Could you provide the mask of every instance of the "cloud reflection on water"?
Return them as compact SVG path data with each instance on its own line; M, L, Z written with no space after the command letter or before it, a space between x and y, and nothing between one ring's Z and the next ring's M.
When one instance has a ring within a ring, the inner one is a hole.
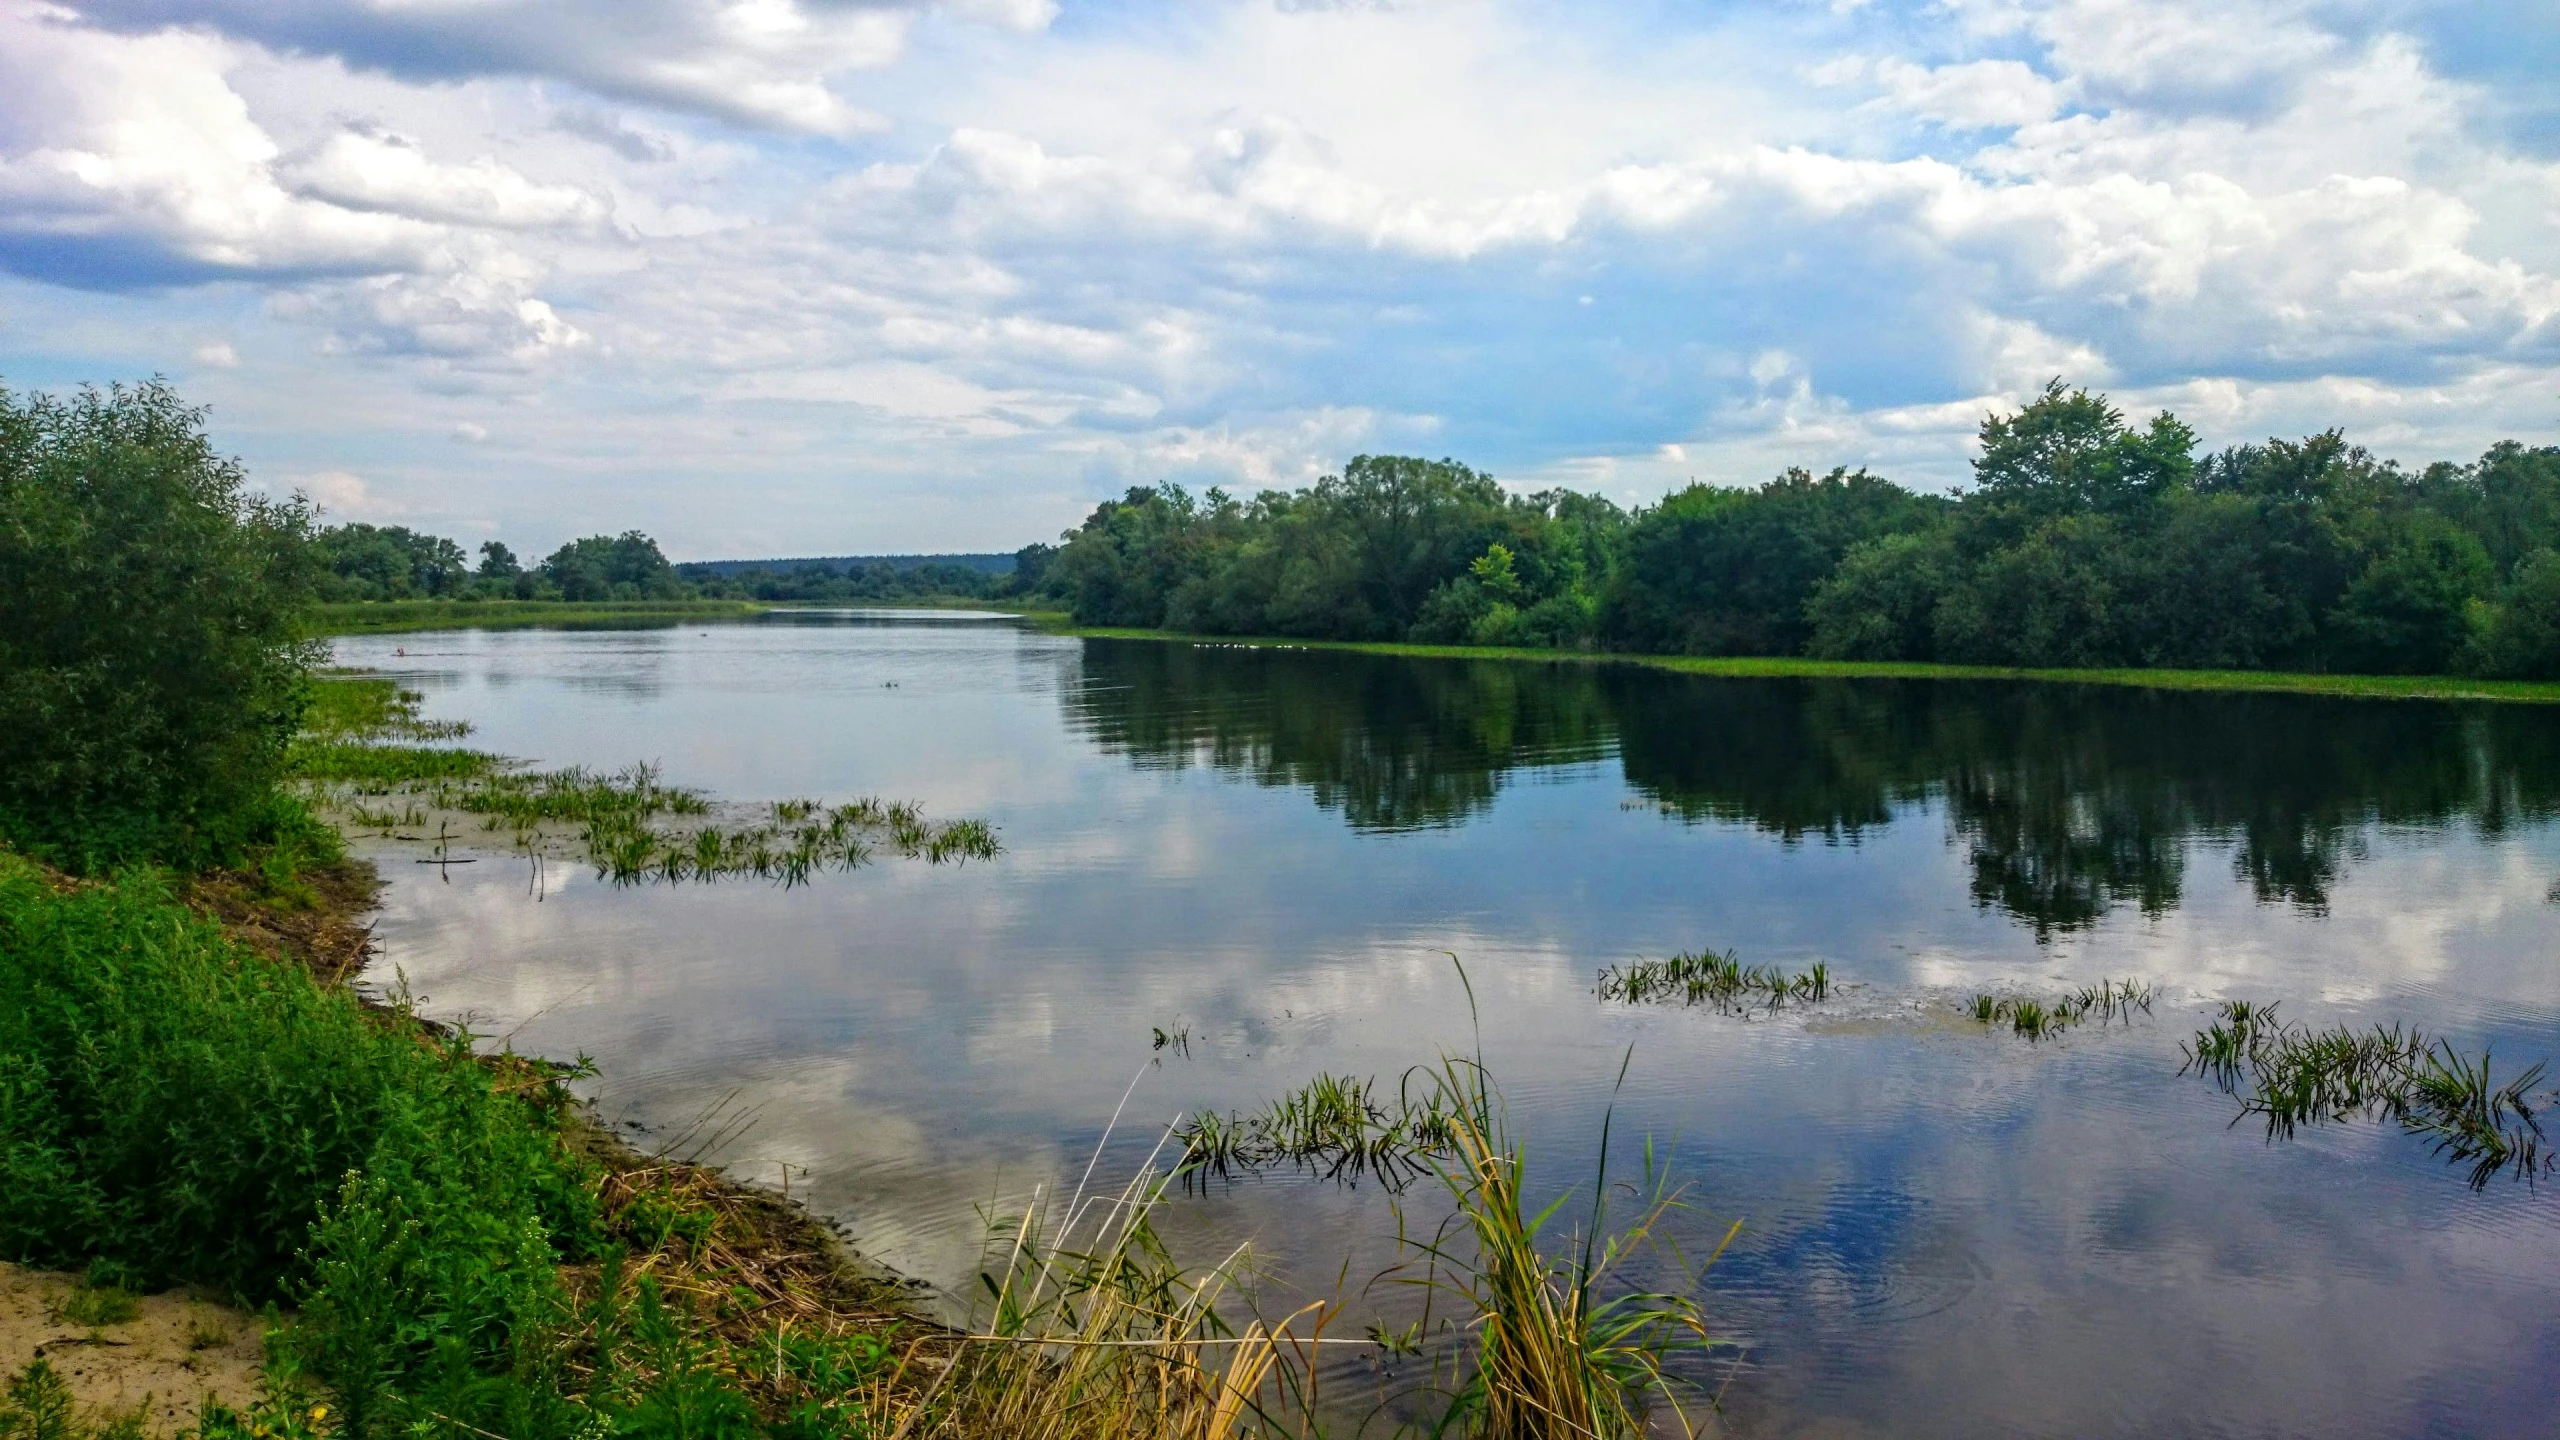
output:
M1734 1406L1743 1433L2396 1433L2494 1429L2554 1400L2560 1206L2509 1186L2475 1197L2401 1137L2358 1126L2270 1148L2209 1088L2178 1079L2175 1047L2210 996L2282 997L2305 1018L2402 1018L2499 1043L2501 1055L2560 1054L2553 762L2539 711L2013 687L1722 682L1590 667L1443 664L1065 641L997 629L792 626L686 632L657 653L654 691L606 691L571 678L615 663L612 636L428 637L430 712L480 721L479 742L553 763L653 760L730 798L879 791L996 822L1008 855L959 870L888 863L787 892L752 884L616 890L573 875L537 903L507 863L454 876L393 864L385 948L441 1013L477 1010L527 1048L601 1056L600 1103L668 1134L733 1092L758 1118L728 1154L750 1176L782 1164L875 1255L947 1285L966 1279L980 1238L975 1210L1078 1171L1133 1074L1147 1072L1109 1163L1127 1165L1186 1107L1248 1108L1322 1069L1388 1076L1473 1040L1447 949L1467 957L1486 1045L1551 1183L1579 1179L1620 1051L1637 1052L1618 1132L1663 1139L1710 1208L1751 1222L1713 1279L1714 1313L1754 1348ZM1778 964L1825 958L1852 990L1846 1026L1598 1005L1590 981L1600 963L1707 944ZM1173 1229L1202 1248L1254 1234L1290 1277L1326 1288L1349 1245L1360 1269L1388 1259L1383 1199L1278 1179L1186 1202ZM1912 1007L1982 986L2049 988L2106 974L2148 977L2165 995L2151 1020L2040 1047L1926 1019ZM1189 1024L1192 1056L1151 1066L1150 1027Z

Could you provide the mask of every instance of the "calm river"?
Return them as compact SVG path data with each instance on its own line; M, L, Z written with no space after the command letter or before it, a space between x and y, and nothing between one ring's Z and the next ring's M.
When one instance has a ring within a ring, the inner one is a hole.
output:
M474 744L547 765L660 763L668 779L732 800L880 795L994 823L1006 852L963 868L892 859L790 891L755 881L624 888L503 854L444 871L390 853L379 975L529 1051L599 1058L598 1108L663 1140L707 1137L735 1171L810 1198L874 1258L965 1297L982 1241L981 1213L1081 1173L1128 1093L1101 1169L1125 1175L1173 1118L1196 1107L1247 1110L1323 1071L1394 1077L1478 1041L1451 951L1474 980L1482 1046L1530 1148L1533 1187L1588 1186L1614 1077L1622 1165L1648 1135L1690 1187L1689 1242L1746 1225L1705 1281L1730 1429L1751 1436L2560 1434L2560 1184L2467 1186L2419 1141L2361 1123L2271 1145L2228 1097L2180 1071L2179 1045L2224 997L2277 1001L2297 1020L2411 1022L2516 1066L2560 1055L2560 710L2008 684L1716 680L1623 667L1442 661L1041 636L999 619L799 614L752 623L645 630L477 632L340 640L337 655L425 691L430 716L471 720ZM1289 1289L1352 1292L1394 1258L1391 1196L1282 1175L1180 1200L1168 1228L1200 1258L1250 1236ZM1851 989L1822 1006L1751 1017L1600 1001L1600 966L1710 946L1794 969L1819 958ZM2035 1045L1954 1014L1976 990L2047 996L2104 976L2154 983L2153 1014ZM1156 1029L1189 1033L1188 1053L1151 1049Z

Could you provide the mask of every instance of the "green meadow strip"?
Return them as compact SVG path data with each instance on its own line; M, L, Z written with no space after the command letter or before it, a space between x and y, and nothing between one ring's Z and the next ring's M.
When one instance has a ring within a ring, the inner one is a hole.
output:
M600 602L486 600L344 601L314 605L309 609L309 633L326 636L478 628L676 623L686 621L748 618L775 607L763 603L732 600L687 600Z
M1319 650L1416 658L1633 665L1679 673L1734 678L1802 678L2029 681L2169 690L2294 693L2358 698L2482 700L2534 704L2560 704L2560 682L2515 681L2449 676L2350 675L2229 670L2015 668L1928 663L1835 661L1796 657L1704 657L1538 648L1312 640L1282 637L1193 635L1159 630L1043 624L1048 632L1081 637L1158 641L1218 647Z

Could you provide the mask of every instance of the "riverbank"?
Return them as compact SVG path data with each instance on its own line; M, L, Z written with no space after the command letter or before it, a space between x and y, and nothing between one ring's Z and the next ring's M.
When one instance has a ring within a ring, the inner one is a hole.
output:
M679 1158L646 1152L593 1120L567 1088L588 1070L475 1047L473 1035L417 1016L399 990L359 989L381 877L364 858L174 877L145 872L82 880L0 848L0 1029L21 1064L46 1056L44 1093L13 1092L11 1173L27 1180L10 1236L13 1254L49 1267L0 1271L0 1338L9 1372L79 1408L61 1437L196 1433L209 1440L323 1433L313 1405L345 1410L391 1401L372 1387L446 1363L394 1334L434 1335L466 1322L513 1353L518 1388L463 1428L500 1429L510 1407L618 1414L665 1387L719 1374L735 1406L777 1423L848 1362L948 1356L947 1332L915 1314L905 1285L858 1260L825 1222L792 1201ZM612 1359L617 1334L654 1324L672 1351ZM574 1389L542 1372L577 1354L594 1373Z
M584 602L496 600L424 600L332 603L312 606L309 615L312 633L323 635L368 634L470 628L510 628L547 626L679 624L687 621L747 618L775 607L758 601L702 600Z
M312 606L312 632L322 636L402 633L457 629L621 627L671 626L694 621L732 621L792 610L844 610L981 611L1016 616L1048 626L1065 625L1070 618L1064 612L1031 608L1007 602L958 597L906 597L894 601L829 603L721 599L625 602L584 602L485 600L346 602Z
M2529 704L2560 704L2560 682L2509 681L2452 676L2367 676L2231 670L2203 671L2151 669L2035 669L1905 662L1853 662L1794 657L1704 657L1593 651L1208 635L1130 628L1080 626L1031 615L1043 632L1085 638L1126 639L1227 647L1321 650L1414 658L1489 659L1551 663L1636 665L1678 673L1737 678L1811 678L2029 681L2169 690L2292 693L2355 698L2480 700Z

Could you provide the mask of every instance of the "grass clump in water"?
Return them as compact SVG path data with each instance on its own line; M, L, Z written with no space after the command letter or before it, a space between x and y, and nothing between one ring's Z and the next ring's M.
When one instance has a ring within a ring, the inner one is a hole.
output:
M1966 1009L1971 1018L1987 1026L2006 1023L2013 1032L2033 1042L2052 1037L2084 1024L2130 1023L2136 1009L2148 1015L2157 992L2149 984L2128 979L2123 981L2102 980L2052 1000L1975 994Z
M2276 1005L2229 1000L2220 1006L2215 1020L2182 1047L2187 1066L2241 1099L2241 1117L2262 1116L2269 1140L2292 1138L2300 1127L2358 1118L2395 1123L2406 1133L2432 1140L2435 1153L2466 1171L2467 1182L2477 1191L2502 1172L2532 1184L2560 1164L2548 1145L2533 1093L2546 1069L2537 1062L2501 1085L2493 1077L2492 1054L2485 1048L2475 1061L2446 1042L2398 1025L2318 1030L2278 1019Z
M1426 1158L1449 1153L1454 1137L1436 1091L1419 1101L1400 1093L1391 1106L1378 1094L1374 1080L1325 1074L1270 1103L1251 1116L1203 1112L1177 1125L1172 1137L1181 1150L1176 1169L1188 1185L1291 1165L1338 1181L1373 1175L1391 1191L1426 1172Z
M1619 1280L1621 1268L1640 1250L1660 1249L1658 1230L1685 1202L1659 1171L1649 1145L1635 1219L1613 1230L1607 1208L1615 1187L1608 1172L1610 1124L1603 1122L1588 1217L1557 1244L1548 1238L1568 1195L1533 1209L1525 1148L1510 1131L1502 1101L1480 1059L1446 1058L1433 1078L1440 1107L1449 1117L1452 1148L1431 1166L1455 1211L1430 1239L1417 1242L1423 1274L1402 1278L1423 1288L1432 1310L1456 1309L1453 1328L1473 1341L1438 1358L1432 1383L1442 1404L1424 1433L1518 1440L1566 1436L1629 1440L1654 1433L1655 1407L1667 1408L1681 1434L1697 1433L1683 1400L1696 1394L1672 1368L1681 1355L1703 1355L1712 1347L1704 1315L1690 1293L1641 1288ZM1716 1247L1717 1256L1740 1229L1736 1221ZM1679 1265L1693 1289L1695 1273Z
M1790 973L1777 966L1744 966L1735 951L1710 952L1685 953L1662 960L1609 966L1601 971L1598 984L1600 998L1635 1004L1672 1001L1692 1005L1711 1003L1728 1013L1754 1004L1779 1009L1791 1000L1814 1003L1827 999L1836 987L1826 963L1817 961L1804 972Z
M509 832L516 848L531 851L563 831L601 876L618 884L750 876L798 886L822 871L856 868L881 850L938 864L993 858L1002 848L984 821L930 822L914 804L866 799L832 807L807 798L776 802L755 822L717 823L708 800L697 791L664 783L656 767L639 763L616 773L584 769L527 770L486 752L404 741L454 739L468 733L467 723L425 720L418 694L373 676L329 676L316 685L315 719L291 751L291 769L356 825L386 833L426 824L429 810L479 815L487 832Z

